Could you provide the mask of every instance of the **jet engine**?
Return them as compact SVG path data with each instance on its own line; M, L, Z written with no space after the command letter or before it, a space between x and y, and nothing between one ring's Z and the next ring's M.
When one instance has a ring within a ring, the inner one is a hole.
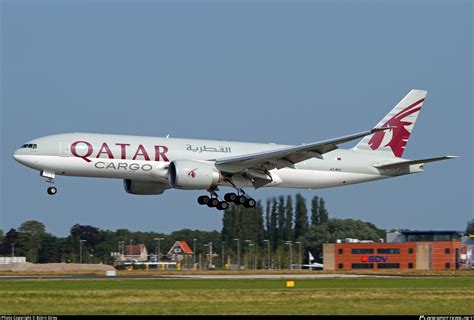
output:
M163 193L168 187L168 185L161 183L153 181L136 180L124 179L123 182L124 188L127 193L139 195L158 195Z
M217 184L221 176L220 172L213 164L209 163L190 160L175 160L170 163L169 170L169 183L171 187L180 189L197 190L207 189Z

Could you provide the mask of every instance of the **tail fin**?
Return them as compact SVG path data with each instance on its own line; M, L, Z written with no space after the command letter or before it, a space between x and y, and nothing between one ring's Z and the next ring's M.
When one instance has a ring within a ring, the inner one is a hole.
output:
M427 91L421 90L412 90L374 127L394 127L393 129L377 132L371 135L365 137L353 148L357 150L364 150L380 152L385 152L396 157L401 157L404 151L427 93Z

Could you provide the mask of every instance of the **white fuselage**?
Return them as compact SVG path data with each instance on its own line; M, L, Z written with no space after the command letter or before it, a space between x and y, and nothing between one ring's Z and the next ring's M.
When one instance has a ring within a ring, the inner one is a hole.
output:
M168 184L168 168L171 160L191 160L211 163L217 159L279 149L288 146L280 145L208 140L166 138L84 133L72 133L49 136L32 140L16 151L14 155L15 160L31 168L41 171L51 172L57 175L154 181L164 184ZM322 159L314 158L297 163L293 167L269 170L273 181L265 186L271 187L304 188L327 188L352 184L387 178L394 175L384 175L372 165L395 161L377 153L355 150L337 149L322 155ZM233 182L239 187L251 187L251 182L237 175ZM229 186L226 181L219 181L218 185Z

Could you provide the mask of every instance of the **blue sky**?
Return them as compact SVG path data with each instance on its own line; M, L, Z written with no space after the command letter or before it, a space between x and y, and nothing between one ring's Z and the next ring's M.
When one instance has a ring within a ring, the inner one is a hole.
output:
M460 159L427 165L423 174L340 188L319 190L264 189L251 193L258 199L299 192L309 199L314 195L325 197L331 217L362 219L383 228L434 229L464 229L467 221L473 217L473 182L472 1L224 1L6 1L1 3L2 18L1 183L0 228L6 231L30 219L42 220L49 232L64 236L75 223L88 224L105 229L128 228L132 230L167 232L183 228L208 230L221 229L222 212L195 204L200 192L171 190L158 197L134 196L125 193L120 180L59 177L56 182L60 192L52 198L46 194L46 183L37 173L14 162L10 154L28 139L62 132L92 132L215 139L292 144L322 140L372 128L411 88L429 90L428 96L404 155L410 159L441 155L460 155Z

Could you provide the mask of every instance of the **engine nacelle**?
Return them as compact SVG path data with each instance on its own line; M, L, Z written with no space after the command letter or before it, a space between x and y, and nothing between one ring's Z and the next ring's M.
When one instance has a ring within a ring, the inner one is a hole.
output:
M169 170L169 183L171 187L175 188L191 190L197 190L208 189L212 186L217 184L221 176L219 171L213 164L190 160L175 160L170 163Z
M134 180L126 179L123 182L124 188L127 193L139 195L158 195L162 193L169 187L165 184L153 181Z

